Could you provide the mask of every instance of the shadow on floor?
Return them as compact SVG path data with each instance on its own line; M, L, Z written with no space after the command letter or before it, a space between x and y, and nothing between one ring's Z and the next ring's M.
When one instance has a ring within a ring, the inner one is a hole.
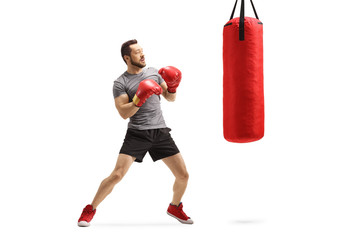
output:
M265 223L265 221L261 219L243 219L239 220L235 220L228 222L231 224L260 224Z

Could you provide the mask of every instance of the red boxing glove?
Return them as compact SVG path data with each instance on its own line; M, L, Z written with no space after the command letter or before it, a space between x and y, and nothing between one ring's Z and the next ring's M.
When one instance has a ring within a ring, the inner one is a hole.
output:
M168 92L173 93L175 93L178 86L179 86L181 79L182 76L181 71L176 68L172 66L168 66L168 67L161 68L158 72L162 77L165 81L168 87Z
M133 99L133 101L135 104L135 105L139 107L142 106L149 97L154 94L159 95L162 93L162 89L160 85L153 80L151 79L146 79L142 81L141 81L139 85L136 93Z

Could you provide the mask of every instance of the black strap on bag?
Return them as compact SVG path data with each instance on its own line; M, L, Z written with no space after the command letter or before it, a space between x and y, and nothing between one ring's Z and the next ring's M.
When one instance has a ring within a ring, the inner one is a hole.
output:
M244 0L241 0L240 18L239 21L239 40L242 41L243 41L245 36L244 31L244 17L245 19L244 9L245 7ZM236 0L233 10L231 15L230 20L233 19L234 13L237 5L237 1L239 0ZM253 10L257 19L259 20L255 7L252 0L250 0L252 5Z

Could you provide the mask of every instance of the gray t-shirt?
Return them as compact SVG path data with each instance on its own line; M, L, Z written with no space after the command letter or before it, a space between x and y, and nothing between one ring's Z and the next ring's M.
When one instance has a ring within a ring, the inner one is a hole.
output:
M162 128L166 128L165 120L164 120L161 109L160 104L161 97L157 95L153 94L146 101L134 115L130 119L128 124L128 128L136 129L141 130ZM131 74L126 71L117 79L114 81L113 90L114 99L115 98L123 94L127 94L130 102L131 102L138 88L139 84L142 80L148 79L152 79L160 85L164 80L155 68L150 67L148 68L144 68L141 73L137 74Z

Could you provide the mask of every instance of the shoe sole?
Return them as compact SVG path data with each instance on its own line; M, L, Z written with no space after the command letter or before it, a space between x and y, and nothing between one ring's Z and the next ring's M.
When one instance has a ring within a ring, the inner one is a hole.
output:
M85 221L80 221L79 223L78 221L78 226L81 227L89 227L90 225L91 224Z
M176 219L183 224L193 224L193 220L190 219L190 218L187 220L186 221L179 218L175 216L168 212L167 213L168 215Z

